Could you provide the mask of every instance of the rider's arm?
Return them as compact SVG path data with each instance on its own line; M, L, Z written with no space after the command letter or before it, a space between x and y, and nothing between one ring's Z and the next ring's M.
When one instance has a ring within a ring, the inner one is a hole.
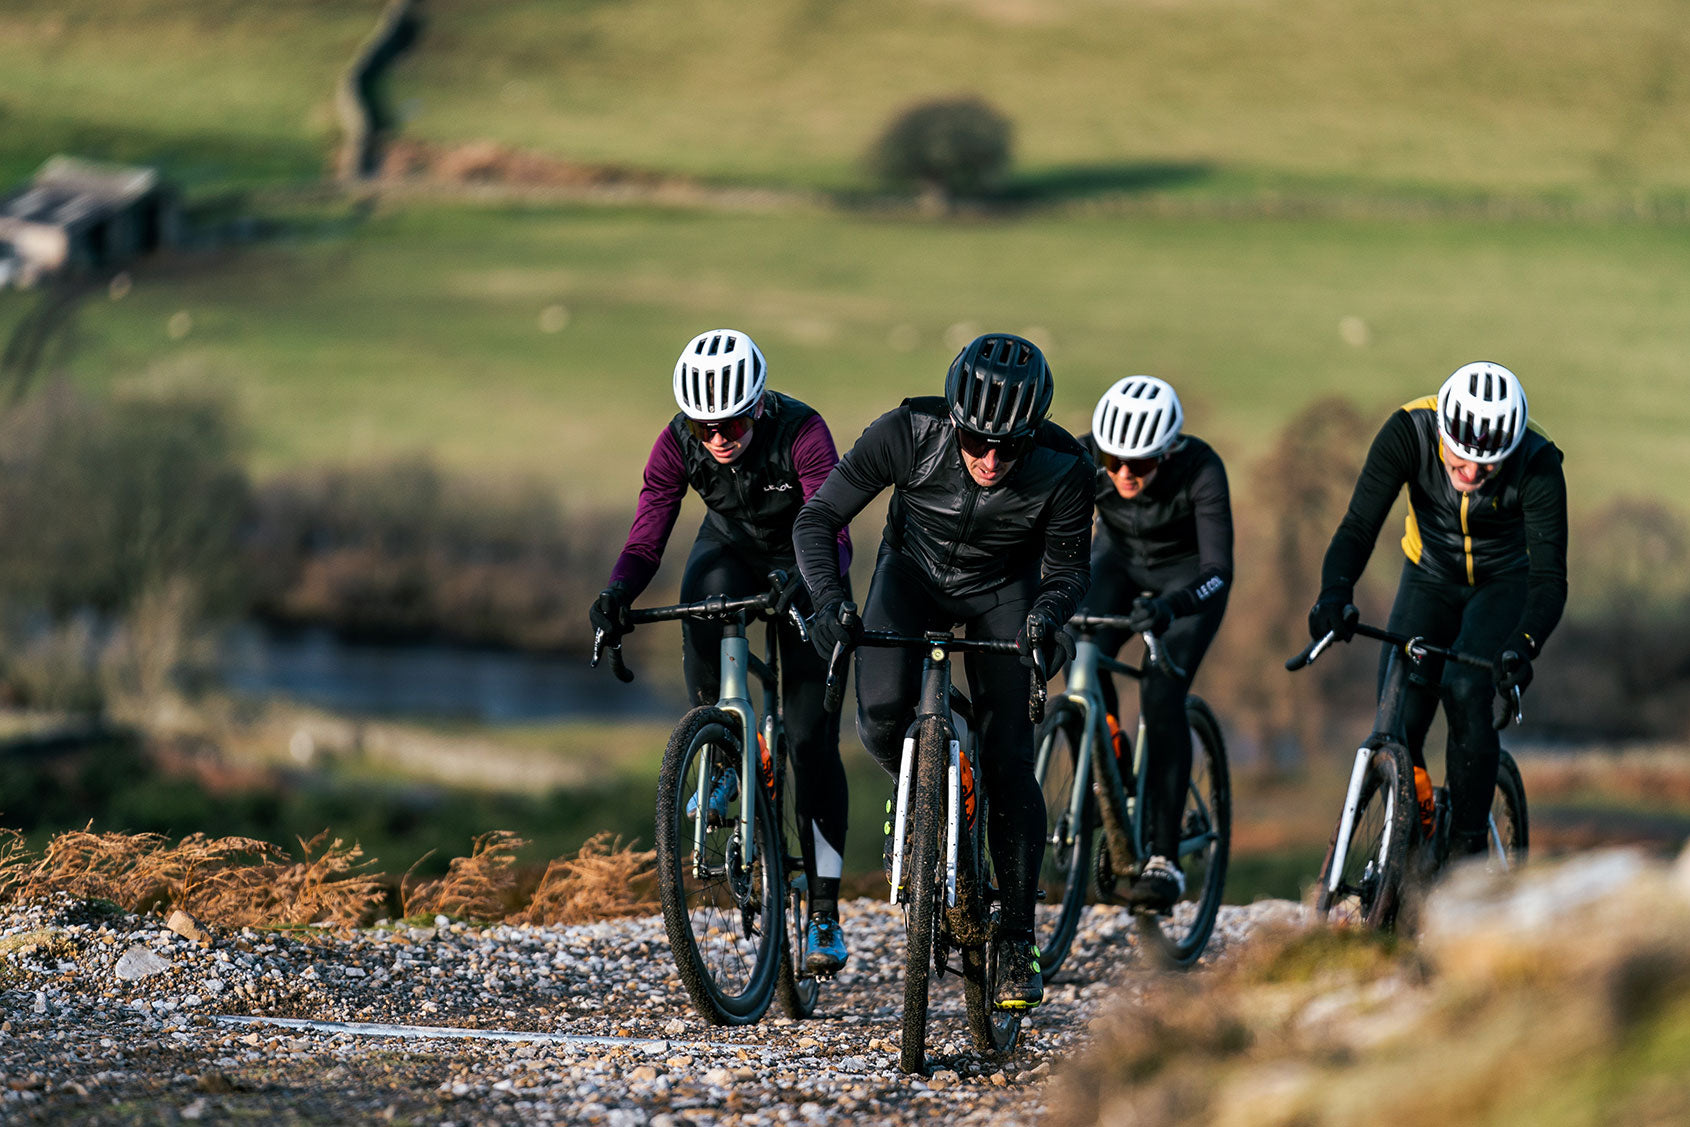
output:
M1373 440L1346 511L1324 557L1321 580L1323 597L1332 592L1349 596L1365 568L1381 528L1402 488L1414 473L1417 437L1407 410L1398 410L1392 414Z
M1074 468L1061 479L1051 497L1045 529L1041 582L1033 607L1046 611L1056 623L1065 623L1075 612L1091 583L1090 560L1091 530L1094 506L1095 476L1090 462L1076 459Z
M794 439L792 451L803 500L811 501L840 459L828 427L820 415L816 413L803 423ZM836 538L839 571L842 575L848 570L852 555L852 544L848 526L840 529Z
M1190 486L1198 551L1199 574L1193 583L1166 595L1174 615L1181 616L1196 613L1224 594L1233 581L1233 528L1228 484L1223 464L1218 456L1210 454L1194 475Z
M1567 599L1568 587L1566 562L1568 535L1566 487L1560 451L1553 446L1546 446L1534 455L1523 480L1521 501L1530 560L1526 604L1520 620L1519 632L1529 637L1533 657L1540 649L1560 619Z
M903 480L913 462L914 444L908 408L900 406L871 423L850 451L843 456L799 514L793 525L793 542L800 570L815 606L819 609L844 596L837 547L839 533L877 494Z
M611 572L610 582L622 584L629 602L642 593L657 571L666 545L680 512L688 486L682 453L671 429L665 426L654 444L647 461L635 516L627 541Z

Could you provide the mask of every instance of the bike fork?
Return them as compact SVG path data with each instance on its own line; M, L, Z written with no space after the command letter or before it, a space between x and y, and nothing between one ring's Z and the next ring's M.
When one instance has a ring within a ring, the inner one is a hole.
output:
M890 902L895 904L899 901L903 878L903 864L906 841L906 821L911 780L913 774L917 740L913 731L906 735L903 746L896 795L893 823L893 857L892 862Z
M1353 829L1367 767L1375 750L1365 746L1358 749L1338 829L1337 839L1334 843L1332 860L1328 877L1328 893L1336 892L1340 882L1347 851L1350 834ZM1393 801L1395 796L1387 796L1387 801Z

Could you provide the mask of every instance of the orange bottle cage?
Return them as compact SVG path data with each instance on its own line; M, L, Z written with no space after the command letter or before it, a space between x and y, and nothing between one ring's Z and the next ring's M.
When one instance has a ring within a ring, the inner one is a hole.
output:
M775 788L775 769L773 757L763 733L759 730L757 737L759 752L759 762L761 778L764 786L772 793Z
M1125 753L1123 734L1117 719L1113 714L1106 713L1106 721L1111 741L1112 750L1117 762L1125 762L1128 757Z
M1425 834L1429 839L1434 831L1435 819L1435 807L1433 786L1428 772L1425 768L1417 766L1413 770L1420 821Z
M960 773L960 787L965 815L970 826L974 825L976 818L977 796L970 756L963 752L959 755Z

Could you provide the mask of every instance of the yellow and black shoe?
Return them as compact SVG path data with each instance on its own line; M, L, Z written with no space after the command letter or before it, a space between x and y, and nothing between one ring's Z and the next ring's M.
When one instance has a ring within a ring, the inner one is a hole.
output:
M1040 964L1040 951L1031 939L1005 939L999 945L997 984L994 1001L997 1008L1003 1010L1029 1010L1040 1005L1044 997L1044 987Z

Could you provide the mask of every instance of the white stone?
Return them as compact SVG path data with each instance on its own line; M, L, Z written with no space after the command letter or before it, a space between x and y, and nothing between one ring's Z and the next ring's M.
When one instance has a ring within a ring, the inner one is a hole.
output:
M117 977L125 981L134 981L167 971L171 964L169 959L138 943L128 948L118 960L116 968Z

